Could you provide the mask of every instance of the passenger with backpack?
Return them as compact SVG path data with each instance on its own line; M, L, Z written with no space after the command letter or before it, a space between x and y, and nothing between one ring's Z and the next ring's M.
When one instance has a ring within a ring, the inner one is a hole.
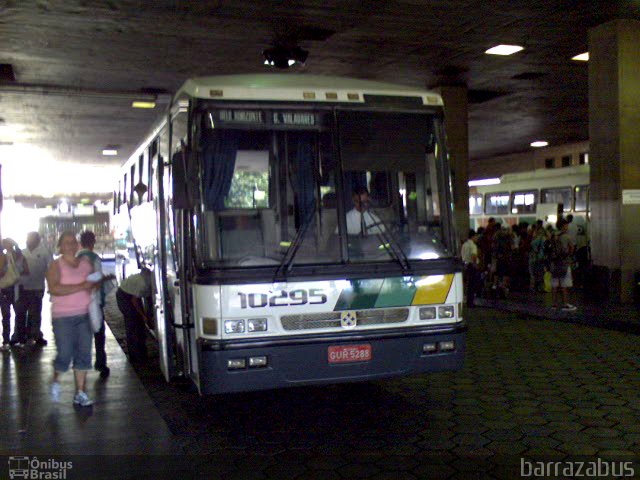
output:
M80 240L81 248L76 255L77 258L86 257L90 262L93 268L93 273L98 272L102 274L102 262L100 256L94 252L96 241L95 234L89 230L85 230L80 235ZM104 320L99 330L94 333L95 359L94 368L99 371L101 378L107 378L110 373L110 369L107 365L107 357L105 348L106 340ZM110 290L109 287L110 283L103 281L100 285L99 290L98 306L99 306L102 318L104 319L104 307L106 303L106 297ZM112 276L105 276L104 280L109 280Z
M564 311L575 311L576 307L568 302L568 289L573 286L570 262L575 246L568 232L568 224L565 219L560 219L557 223L557 231L548 241L546 245L546 253L548 268L551 273L552 279L552 296L553 308L557 308L561 293L563 305L561 308Z

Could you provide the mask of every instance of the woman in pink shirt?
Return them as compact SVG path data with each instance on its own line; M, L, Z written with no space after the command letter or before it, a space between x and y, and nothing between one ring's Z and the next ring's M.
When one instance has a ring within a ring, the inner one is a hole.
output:
M93 403L85 391L86 374L91 368L91 351L93 334L88 313L91 299L91 290L96 284L85 279L93 270L92 266L86 258L75 258L79 247L74 232L63 232L58 242L58 246L61 256L51 264L46 277L52 304L52 322L57 352L54 362L54 375L51 387L51 394L54 401L58 402L60 393L59 375L67 371L71 362L73 363L76 392L73 403L80 406L89 406Z

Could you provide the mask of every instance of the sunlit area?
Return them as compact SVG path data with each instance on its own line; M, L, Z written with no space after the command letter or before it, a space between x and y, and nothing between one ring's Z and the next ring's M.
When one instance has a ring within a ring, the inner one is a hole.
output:
M97 238L97 249L109 256L113 253L110 224L110 208L109 203L117 166L111 165L82 164L56 161L45 149L25 144L0 146L0 160L2 167L1 187L4 201L0 221L2 238L12 238L20 247L25 248L27 234L32 231L38 231L42 236L43 242L51 251L55 251L56 239L62 231L68 230L78 233L88 228L96 232Z
M56 195L68 195L76 193L103 193L112 191L118 168L118 164L82 164L62 162L53 160L50 154L42 148L24 144L17 145L4 145L0 147L0 161L2 165L2 191L5 198L17 195L37 195L45 197L52 197Z
M41 217L46 215L50 210L46 209L39 210L32 208L27 208L16 202L12 199L6 199L4 203L1 218L1 233L3 238L10 238L17 242L22 248L24 246L28 232L37 231L39 227L39 221Z

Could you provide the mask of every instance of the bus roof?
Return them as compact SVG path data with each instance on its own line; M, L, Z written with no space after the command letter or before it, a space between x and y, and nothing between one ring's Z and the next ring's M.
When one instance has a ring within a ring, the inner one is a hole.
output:
M535 180L549 179L551 178L560 177L565 178L569 176L585 175L589 176L590 168L588 164L566 167L549 169L537 169L532 171L512 173L505 174L501 176L501 183L508 183L520 181L527 181L531 182Z
M437 93L412 87L367 80L340 77L297 74L246 74L242 75L232 75L200 77L187 80L177 93L176 98L187 96L205 99L283 101L365 103L364 95L394 96L401 97L421 97L423 105L443 106L443 101Z

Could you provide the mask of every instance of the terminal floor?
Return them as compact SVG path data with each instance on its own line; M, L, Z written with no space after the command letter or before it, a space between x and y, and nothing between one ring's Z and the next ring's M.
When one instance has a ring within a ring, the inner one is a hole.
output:
M148 478L174 478L192 478L191 472L207 472L202 478L325 478L517 478L522 458L555 460L608 458L638 461L640 450L640 345L636 335L564 322L534 319L515 313L477 307L469 315L468 350L465 367L460 371L357 384L300 388L202 398L184 386L166 385L157 368L157 352L152 349L149 365L133 370L116 340L123 336L122 320L112 303L108 309L109 324L108 351L112 375L102 382L95 372L90 373L88 391L97 401L90 410L72 408L72 375L64 380L64 402L53 406L47 395L54 349L52 343L43 349L2 355L0 442L2 455L138 455L134 457L100 457L92 479L110 466L127 463L127 468L104 478ZM169 474L174 465L180 465L181 473ZM0 464L0 479L7 473Z
M477 305L534 317L563 322L575 323L624 332L640 334L640 305L634 304L627 304L594 298L587 293L580 289L572 289L570 296L570 302L576 306L576 311L566 312L552 307L552 293L511 292L507 299L497 299L477 298Z

